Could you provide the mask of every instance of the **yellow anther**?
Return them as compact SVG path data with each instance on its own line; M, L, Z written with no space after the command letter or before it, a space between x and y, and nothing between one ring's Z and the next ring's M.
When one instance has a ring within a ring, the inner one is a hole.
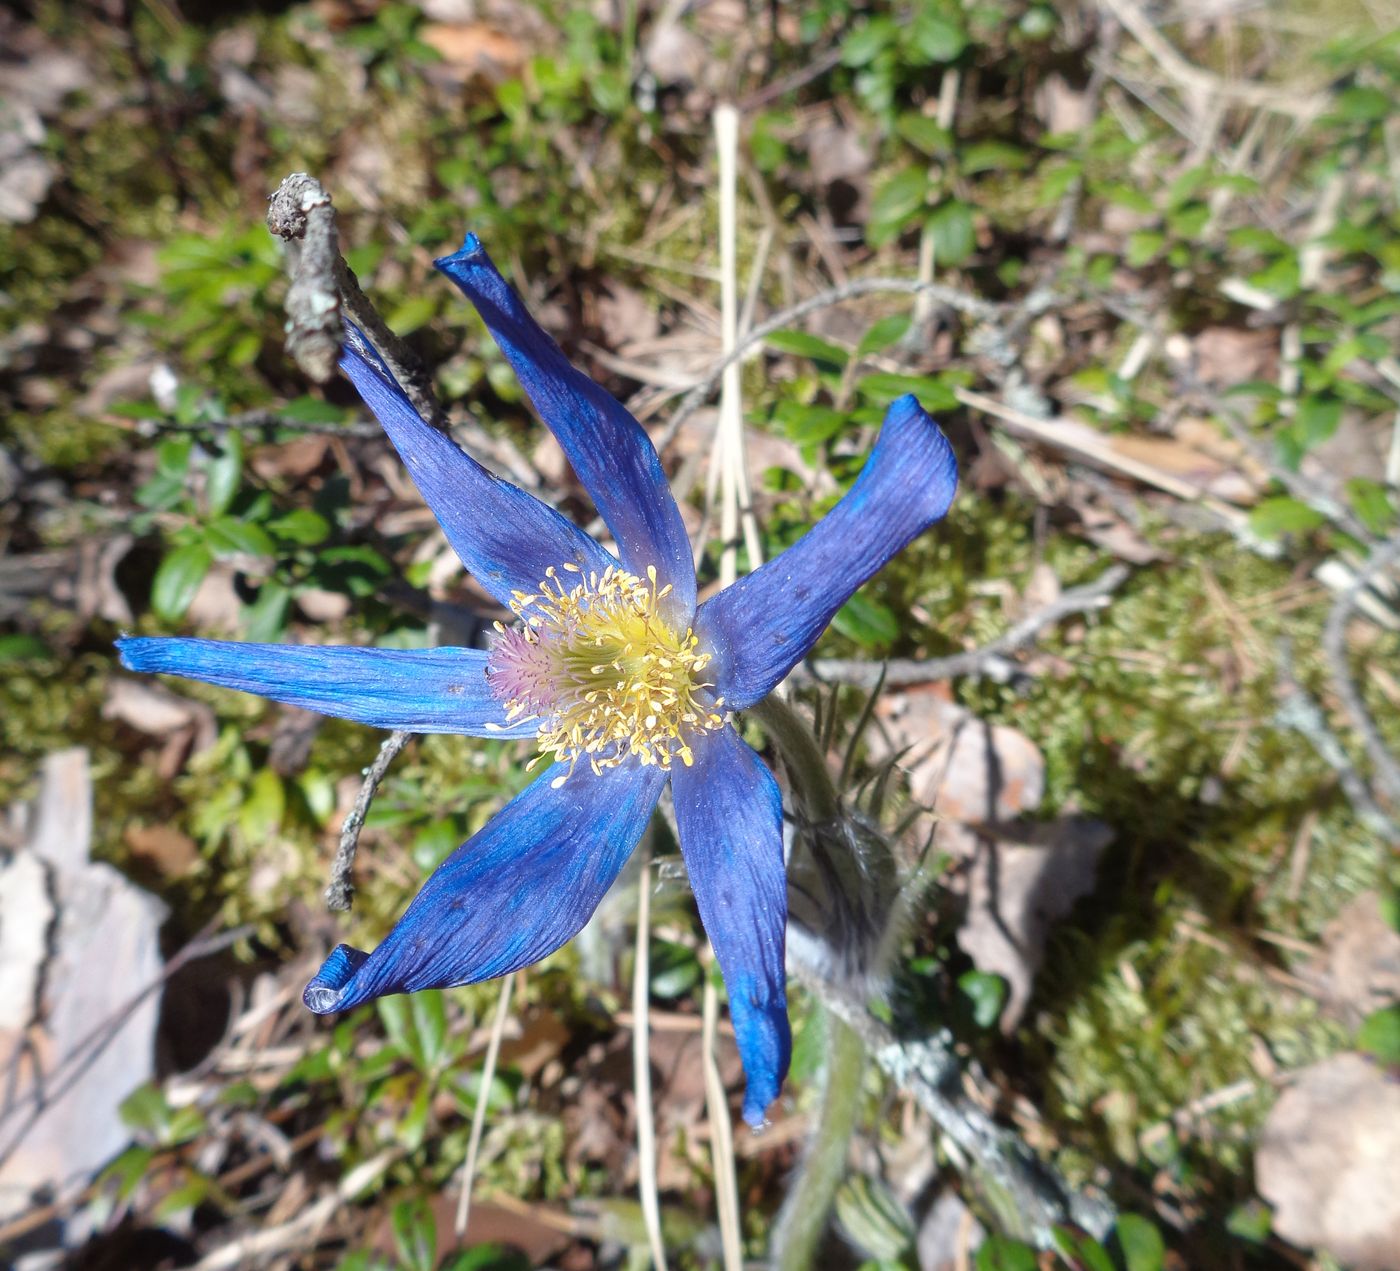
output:
M639 763L669 769L677 756L687 767L694 762L689 738L724 727L728 719L701 673L711 660L690 628L678 635L660 611L660 604L672 591L669 585L659 588L657 570L650 566L645 580L615 567L586 575L577 565L565 564L566 579L549 567L536 593L514 592L511 607L521 624L509 630L498 627L488 666L489 681L509 721L538 720L540 754L530 767L546 756L574 765L583 757L597 774L633 756Z

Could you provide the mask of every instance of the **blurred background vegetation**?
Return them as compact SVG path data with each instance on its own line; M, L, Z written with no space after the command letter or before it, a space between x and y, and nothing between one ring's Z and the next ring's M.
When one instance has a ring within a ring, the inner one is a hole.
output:
M657 429L720 357L714 106L740 108L739 267L748 325L853 278L930 279L1004 307L988 322L926 298L872 294L825 306L773 333L742 367L748 451L766 555L791 542L856 476L885 404L910 389L943 421L963 461L964 489L950 516L843 609L820 656L901 665L980 646L1119 560L1132 569L1102 607L1069 616L993 673L885 690L885 753L937 739L927 703L992 726L1036 796L1006 811L1040 827L1093 824L1097 849L1015 965L998 965L969 934L989 820L950 809L897 954L889 1007L905 1025L951 1028L975 1096L1074 1183L1102 1190L1131 1218L1114 1239L1036 1255L1019 1243L906 1093L872 1071L836 1224L818 1266L1154 1267L1375 1266L1260 1198L1254 1159L1275 1101L1312 1065L1354 1050L1379 1072L1400 1062L1393 804L1322 639L1336 600L1396 534L1400 384L1400 19L1388 4L973 0L534 4L531 0L207 4L200 0L22 4L0 21L0 806L32 799L46 754L86 747L96 807L93 854L165 902L164 953L223 930L240 939L168 979L152 1076L121 1105L132 1145L94 1181L0 1227L0 1248L61 1247L85 1267L185 1266L290 1220L355 1177L332 1216L245 1265L435 1268L644 1266L627 1018L637 873L627 874L585 938L521 977L487 1116L472 1230L458 1243L451 1222L497 986L394 999L328 1023L302 1012L298 991L332 943L377 941L431 868L525 782L519 747L440 736L413 741L384 782L366 828L353 915L327 915L321 897L330 850L380 737L183 681L133 698L111 650L119 631L401 647L474 640L491 617L346 384L311 385L283 352L283 250L263 225L267 196L289 171L313 172L334 195L345 256L391 326L421 354L465 444L586 524L592 513L476 317L430 265L473 229L572 357ZM705 946L664 827L657 830L650 989L660 1191L674 1266L717 1265L713 1187L696 1031ZM806 995L793 993L798 1055L776 1126L738 1149L746 1254L760 1260L819 1091L824 1039ZM1400 744L1400 626L1380 579L1348 600L1343 658L1386 744ZM665 453L716 576L704 475L715 415L708 406L691 416ZM909 777L902 798L957 800Z

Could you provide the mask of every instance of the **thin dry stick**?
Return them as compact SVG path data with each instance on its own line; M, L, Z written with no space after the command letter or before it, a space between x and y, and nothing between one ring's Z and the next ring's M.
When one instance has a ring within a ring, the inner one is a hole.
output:
M454 1225L455 1234L460 1241L468 1227L472 1192L490 1092L497 1065L500 1048L509 1011L514 975L508 975L503 978L480 1077Z
M718 994L707 964L702 998L702 1046L705 1057L703 1068L712 1157L715 1175L716 1202L720 1227L724 1271L741 1271L743 1265L733 1133L723 1081L713 1055L718 1032L719 1012Z
M1376 781L1393 806L1400 807L1400 765L1385 743L1358 690L1347 664L1345 641L1347 622L1362 593L1385 572L1400 562L1400 535L1378 549L1334 601L1323 631L1322 647L1336 691L1371 760Z
M413 735L404 731L394 731L384 740L372 765L367 770L351 811L346 816L333 862L330 882L324 891L327 907L333 911L348 911L352 907L354 891L352 876L359 839L368 810L389 767Z
M344 1174L336 1189L302 1210L298 1216L281 1225L260 1229L213 1250L195 1264L191 1271L234 1271L238 1268L261 1264L274 1255L294 1251L300 1256L308 1255L316 1246L318 1233L337 1211L374 1183L403 1152L402 1147L388 1149Z
M718 1018L718 996L712 978L706 975L702 997L704 1074L717 1206L725 1271L740 1271L742 1264L737 1178L728 1103L715 1056ZM720 229L725 353L732 353L737 319L736 233L737 225L737 115L732 106L722 105L716 109L714 121L720 173ZM721 427L717 440L719 457L711 460L723 464L721 524L724 530L720 572L722 585L728 586L737 576L737 530L740 483L735 474L743 468L742 410L739 401L738 360L730 359L735 373L725 378L721 408ZM734 420L728 428L724 420Z
M641 850L632 996L632 1028L635 1102L637 1118L639 1187L641 1206L655 1271L667 1271L657 1186L657 1158L649 1047L649 956L651 880L649 844L644 843Z
M1027 617L984 646L942 658L897 660L881 663L860 659L820 659L794 668L793 675L846 683L872 688L883 678L885 686L904 686L964 676L980 676L994 669L997 663L1034 640L1044 630L1071 615L1101 609L1108 604L1113 593L1130 575L1129 567L1116 563L1091 583L1065 590L1055 601Z

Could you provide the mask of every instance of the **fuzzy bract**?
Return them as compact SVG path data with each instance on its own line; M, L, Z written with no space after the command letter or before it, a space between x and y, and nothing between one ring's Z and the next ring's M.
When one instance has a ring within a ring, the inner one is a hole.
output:
M512 972L546 957L578 933L625 864L669 779L681 847L703 923L722 969L747 1084L743 1115L757 1126L781 1087L791 1054L783 959L787 908L778 784L734 728L733 713L760 702L808 652L840 606L896 553L946 513L957 484L956 462L944 435L911 395L895 400L858 481L795 545L699 606L691 547L656 451L641 426L618 401L575 368L531 316L474 237L436 264L471 300L593 499L616 546L611 552L540 500L494 476L421 418L382 363L352 339L340 364L380 422L461 561L514 619L498 625L489 650L282 646L174 638L125 638L118 645L129 669L186 676L388 729L536 739L543 769L534 782L439 866L383 942L370 953L339 945L307 987L303 1000L315 1013L339 1012L386 994L472 983Z

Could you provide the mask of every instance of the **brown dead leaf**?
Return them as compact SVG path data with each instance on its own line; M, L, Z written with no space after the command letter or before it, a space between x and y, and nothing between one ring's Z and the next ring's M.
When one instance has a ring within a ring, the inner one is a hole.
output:
M572 1036L571 1029L556 1012L536 1008L523 1020L520 1034L502 1042L499 1060L500 1064L518 1069L525 1078L532 1080L551 1060L559 1055Z
M969 878L967 910L956 939L980 971L1002 975L1010 988L1001 1020L1002 1031L1009 1033L1016 1027L1029 1001L1033 979L1040 966L1051 924L1095 887L1097 861L1113 835L1104 824L1087 818L1066 817L1034 827L1016 843L984 835Z
M1343 1053L1308 1067L1278 1100L1264 1124L1255 1161L1257 1185L1261 1196L1273 1206L1273 1231L1298 1246L1324 1249L1355 1271L1395 1271L1400 1244L1400 1086L1379 1067L1358 1054Z
M149 826L133 824L126 827L122 838L138 860L168 878L179 878L187 874L199 860L195 842L187 835L171 825L155 825Z
M904 762L913 797L947 819L978 824L1010 821L1038 806L1044 793L1044 761L1037 747L1021 732L1003 725L989 725L944 698L937 690L922 688L882 695L875 713L884 724L888 739L871 742L876 757L908 749Z
M493 84L500 83L517 75L525 64L527 53L525 46L511 33L494 25L479 21L459 23L428 23L420 29L419 38L439 53L445 66L455 73L455 77L462 81L479 78Z
M1224 457L1228 450L1222 443L1210 452L1186 443L1183 437L1146 436L1124 434L1104 436L1101 440L1114 452L1165 474L1185 480L1203 492L1236 503L1251 503L1258 493L1258 486L1239 470L1240 459L1232 461Z
M660 333L659 317L653 304L640 292L614 281L596 300L597 321L609 348L619 349L634 341L655 339Z
M1206 386L1226 387L1254 380L1274 381L1278 372L1278 336L1275 327L1253 330L1230 327L1209 327L1201 331L1190 341L1189 354L1195 376Z
M190 753L198 753L213 745L217 735L217 722L213 711L208 705L182 697L160 684L114 677L109 683L102 711L104 718L117 720L150 736L163 739L165 743L156 764L158 774L167 781L177 773Z
M326 435L309 434L281 444L258 447L250 456L250 464L256 474L265 480L283 477L296 481L304 480L320 468L331 445L331 439Z
M1095 115L1094 97L1086 90L1072 87L1064 76L1053 72L1043 77L1035 95L1034 104L1036 113L1050 133L1078 132L1088 127Z
M1323 946L1303 974L1330 1007L1339 1012L1350 1027L1357 1027L1365 1016L1400 998L1400 936L1385 918L1378 893L1369 891L1353 899L1323 932Z

